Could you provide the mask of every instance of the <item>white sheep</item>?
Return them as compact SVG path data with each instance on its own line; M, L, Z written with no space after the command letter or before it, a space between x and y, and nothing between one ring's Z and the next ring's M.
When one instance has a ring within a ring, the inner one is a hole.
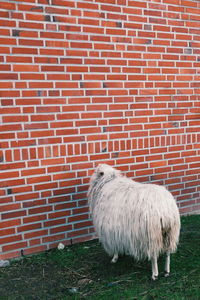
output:
M171 193L164 187L153 184L144 184L136 182L122 175L120 171L115 169L110 166L105 164L101 164L96 169L91 178L88 193L88 199L95 229L106 252L113 257L111 262L115 263L120 255L126 254L134 257L136 260L147 259L151 260L152 266L152 279L155 280L158 276L158 269L157 260L160 253L166 253L165 270L165 276L169 276L170 270L170 254L176 251L177 245L179 240L180 226L180 217L176 202Z

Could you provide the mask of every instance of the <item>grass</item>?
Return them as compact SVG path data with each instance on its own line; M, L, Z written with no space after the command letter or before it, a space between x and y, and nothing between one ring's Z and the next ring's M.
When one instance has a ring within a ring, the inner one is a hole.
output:
M163 275L164 261L164 257L159 258L159 266L160 274L159 279L155 282L151 282L151 267L150 262L146 261L137 263L130 257L123 257L115 264L110 264L110 259L97 241L93 241L68 247L63 250L54 249L41 254L25 257L19 260L13 260L10 266L5 268L0 268L0 299L3 300L64 300L68 299L73 300L83 299L92 300L103 299L116 300L138 299L145 300L161 299L180 300L200 300L200 215L193 215L195 216L182 217L182 225L180 242L177 253L172 255L171 264L171 276L165 279Z

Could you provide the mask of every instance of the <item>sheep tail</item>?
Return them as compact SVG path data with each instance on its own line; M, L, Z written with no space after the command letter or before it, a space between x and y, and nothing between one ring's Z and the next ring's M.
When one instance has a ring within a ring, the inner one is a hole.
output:
M179 238L179 227L180 225L176 222L170 223L164 226L163 223L162 218L161 221L161 226L163 243L163 247L164 251L169 251L170 253L174 253L176 250Z

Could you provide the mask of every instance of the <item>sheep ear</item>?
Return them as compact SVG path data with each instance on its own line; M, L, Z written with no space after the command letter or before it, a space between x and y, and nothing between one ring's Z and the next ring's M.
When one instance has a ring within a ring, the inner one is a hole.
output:
M102 176L104 175L104 172L100 172L99 175Z

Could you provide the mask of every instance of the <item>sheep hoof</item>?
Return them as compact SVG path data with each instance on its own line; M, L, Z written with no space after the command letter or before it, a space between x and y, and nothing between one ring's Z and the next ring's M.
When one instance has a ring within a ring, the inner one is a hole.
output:
M112 259L111 262L112 263L116 263L118 259L118 254L115 254Z
M152 275L152 280L155 281L158 279L158 275Z
M165 271L164 277L169 277L170 273Z

